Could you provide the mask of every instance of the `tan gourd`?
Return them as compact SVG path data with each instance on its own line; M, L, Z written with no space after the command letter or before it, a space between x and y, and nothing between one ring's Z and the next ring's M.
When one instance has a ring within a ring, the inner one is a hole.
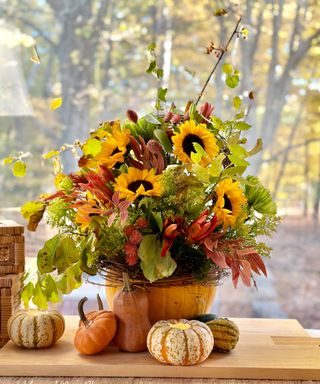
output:
M206 324L196 320L189 321L184 319L178 320L165 320L157 322L151 329L148 335L147 342L147 346L150 354L160 362L173 365L194 365L203 362L210 354L213 348L214 342L211 330Z
M123 273L123 279L124 285L122 291L118 292L114 298L113 303L113 311L117 319L117 329L114 341L116 346L122 350L130 352L137 352L145 350L146 348L147 335L152 325L151 324L148 317L148 298L147 294L143 289L130 287L128 273Z
M63 335L65 328L65 324L64 317L57 311L20 310L11 316L8 322L8 334L13 343L20 347L31 348L44 348L52 346Z

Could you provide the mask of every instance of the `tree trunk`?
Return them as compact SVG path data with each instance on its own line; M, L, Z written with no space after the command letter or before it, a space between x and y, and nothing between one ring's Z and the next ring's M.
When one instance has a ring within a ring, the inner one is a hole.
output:
M319 165L318 178L315 190L315 196L313 210L313 220L317 223L318 223L319 217L320 199L320 157L319 155L318 167Z

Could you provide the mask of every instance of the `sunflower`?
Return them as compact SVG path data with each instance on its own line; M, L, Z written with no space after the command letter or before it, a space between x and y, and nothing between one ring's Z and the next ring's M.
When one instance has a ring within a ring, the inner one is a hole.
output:
M194 143L200 144L206 153L208 157L202 157L200 164L203 166L209 165L211 159L215 157L219 153L219 148L216 143L216 139L212 133L208 130L205 124L196 124L192 119L183 123L179 127L179 132L176 132L172 138L172 141L174 145L174 153L182 162L187 163L191 163L191 152L197 153L194 148Z
M117 126L112 129L112 134L109 134L105 137L105 141L102 142L100 152L95 156L94 160L97 164L101 164L106 165L110 169L118 163L124 163L124 155L127 150L127 146L130 141L130 134L129 130L121 131Z
M120 192L120 197L133 201L139 196L161 196L161 189L159 181L161 175L155 175L155 169L147 170L146 169L142 170L132 167L128 167L128 173L124 173L117 177L115 181L116 182L114 186L115 190Z
M234 226L235 222L242 210L242 207L246 204L247 200L244 195L242 190L240 187L239 182L235 182L230 178L222 180L215 188L216 201L214 206L213 211L216 215L218 219L223 225L224 229L226 230L228 226Z

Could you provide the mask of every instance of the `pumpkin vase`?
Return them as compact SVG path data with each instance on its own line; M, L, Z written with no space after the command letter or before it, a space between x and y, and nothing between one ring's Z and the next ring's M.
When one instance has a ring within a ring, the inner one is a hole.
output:
M155 286L147 285L146 290L148 294L149 304L149 318L151 323L153 324L160 320L164 320L180 318L191 318L209 312L215 297L216 291L216 286L214 285L193 284L183 285L168 285L164 286ZM107 286L106 291L106 295L109 307L113 310L113 298L117 292L121 290L122 286Z

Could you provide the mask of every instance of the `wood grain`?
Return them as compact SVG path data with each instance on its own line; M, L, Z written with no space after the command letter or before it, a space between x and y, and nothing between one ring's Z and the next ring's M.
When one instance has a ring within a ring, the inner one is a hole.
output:
M53 348L45 350L26 350L15 347L10 341L0 352L0 371L2 376L57 376L58 372L62 376L115 377L119 376L134 377L184 377L189 379L194 378L196 383L200 382L198 378L263 379L308 380L320 380L320 349L317 343L300 343L303 338L308 339L307 333L296 320L250 319L234 319L240 329L241 337L237 348L229 354L213 353L205 362L200 365L188 367L175 367L167 365L162 365L152 358L147 352L139 353L126 353L110 348L97 356L81 356L74 349L72 341L78 319L70 316L67 320L67 329L65 335ZM275 343L273 337L286 337L286 343ZM155 383L159 381L151 379L145 382ZM94 382L89 384L98 384L97 378ZM292 338L293 343L287 343Z

